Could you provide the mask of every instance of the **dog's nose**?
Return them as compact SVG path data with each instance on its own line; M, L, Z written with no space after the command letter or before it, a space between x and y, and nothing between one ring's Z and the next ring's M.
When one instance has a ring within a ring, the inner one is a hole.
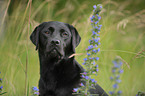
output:
M56 45L60 45L60 40L52 40L51 43Z

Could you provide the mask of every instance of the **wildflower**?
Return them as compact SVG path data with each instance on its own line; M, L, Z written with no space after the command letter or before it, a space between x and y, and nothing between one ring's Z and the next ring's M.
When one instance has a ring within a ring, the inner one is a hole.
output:
M98 20L102 19L100 18L102 17L98 16Z
M89 56L92 54L88 53L86 54Z
M85 65L87 63L85 62L81 64Z
M96 49L98 46L96 43L95 45Z
M32 96L36 96L39 95L39 89L38 88L34 86L33 88L32 86Z
M113 68L112 73L115 73L117 71L114 69Z
M94 39L94 40L97 44L99 41L98 39Z
M89 79L89 76L86 76L83 78L88 79Z
M121 94L122 92L123 91L118 91L118 94Z
M0 89L1 91L3 88L3 86L1 86Z
M110 79L112 82L116 82L111 86L113 87L113 91L108 92L113 96L121 96L119 95L123 92L121 91L117 91L118 87L119 89L119 83L122 81L118 78L120 78L120 74L124 72L123 71L121 68L122 64L123 64L121 60L118 58L116 58L113 62L112 60L114 67L113 65L112 70L113 76L110 77ZM114 93L111 93L112 92Z
M84 61L87 61L87 58L84 58Z
M78 90L78 88L75 88L74 87L73 92L77 92Z
M100 49L99 47L97 51L98 51L99 53Z
M119 70L119 73L123 73L123 70Z
M39 95L39 92L34 92L35 95Z
M40 90L36 87L33 87L34 92L35 91L39 91Z
M95 62L91 63L94 65L95 65Z
M118 84L114 84L113 87L114 88L118 88Z
M98 24L99 21L96 21L95 24Z
M93 45L89 45L91 46L88 46L87 50L91 50L93 47Z
M113 80L113 77L111 75L110 79Z
M83 75L80 77L85 78L85 76Z
M96 9L97 7L98 6L94 5L93 8Z
M94 35L98 34L94 31L91 33Z
M122 81L118 79L115 81L119 83Z
M80 86L84 86L84 84L82 83L80 83Z
M98 51L94 49L92 51L95 53Z
M109 91L109 94L113 95L114 93L115 92Z
M96 79L89 79L94 83L98 82L94 80Z
M94 58L97 60L99 60L99 57Z
M120 77L120 75L118 75L117 74L116 79L119 79Z
M100 69L96 69L97 73L99 70Z
M95 13L91 16L93 17L90 17L91 23L93 29L91 30L92 32L92 37L93 38L89 39L89 45L87 49L86 48L87 54L86 52L87 57L83 59L85 60L84 61L83 65L85 65L86 70L83 74L82 72L81 78L82 76L82 80L86 81L86 86L84 87L80 87L80 89L75 89L75 91L79 91L79 93L84 94L81 96L93 96L88 92L90 91L85 91L83 90L88 90L91 86L91 88L96 86L94 86L94 83L98 82L94 80L96 79L91 79L91 74L95 74L97 76L96 72L97 74L98 70L99 72L98 65L96 65L96 61L100 60L98 59L100 58L95 56L100 50L101 49L97 47L100 45L100 41L99 43L100 40L99 35L100 37L99 33L102 26L102 25L99 24L99 20L102 18L99 16L100 9L101 11L100 7L101 8L99 4L99 6L94 5L93 8L94 8L93 12ZM82 86L84 85L82 84L81 84Z
M86 72L82 73L85 75L88 73Z

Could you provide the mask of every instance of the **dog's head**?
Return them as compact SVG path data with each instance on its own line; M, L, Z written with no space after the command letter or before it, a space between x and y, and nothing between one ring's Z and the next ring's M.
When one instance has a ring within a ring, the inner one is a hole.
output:
M32 42L36 47L36 51L38 48L39 52L40 53L41 53L50 58L61 59L62 59L69 56L74 53L75 53L75 49L78 45L79 44L81 39L76 29L71 25L65 23L54 21L50 21L52 22L45 22L36 27L32 33L30 37L30 38Z

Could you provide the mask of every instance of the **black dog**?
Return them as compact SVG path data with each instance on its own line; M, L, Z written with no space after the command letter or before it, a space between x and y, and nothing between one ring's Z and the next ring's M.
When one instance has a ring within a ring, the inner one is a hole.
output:
M35 29L31 35L30 38L34 45L36 45L36 51L38 48L40 63L40 73L39 88L40 96L75 96L71 94L73 93L73 88L79 87L79 86L81 78L80 72L81 74L84 70L83 67L79 64L77 62L74 58L75 57L69 58L69 56L75 53L75 49L78 45L79 44L81 39L76 29L72 26L68 24L60 22L54 21L50 21L52 22L45 22L41 24L37 27ZM96 89L91 89L90 92L99 94L101 96L108 96L104 91L99 85L96 85Z

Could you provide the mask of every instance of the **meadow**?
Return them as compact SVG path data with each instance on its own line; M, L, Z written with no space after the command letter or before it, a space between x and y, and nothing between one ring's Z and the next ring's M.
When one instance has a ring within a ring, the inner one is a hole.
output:
M102 28L100 34L100 42L101 42L99 55L97 54L100 59L98 62L99 68L98 76L95 77L98 83L103 87L106 92L109 92L112 88L112 83L110 80L111 73L111 69L113 65L112 62L117 55L123 62L123 67L122 67L124 71L121 75L121 79L122 81L119 85L119 89L123 92L122 96L134 96L140 91L145 92L145 29L145 6L144 8L145 1L141 0L38 0L34 1L30 0L14 0L15 2L14 4L12 0L8 0L3 4L3 8L5 7L4 15L0 19L1 26L0 27L0 72L1 72L0 76L3 80L2 84L3 86L3 92L8 92L2 96L30 96L31 92L31 88L34 86L38 86L39 74L39 60L37 52L34 45L30 41L29 37L34 28L38 25L43 22L50 21L58 21L68 23L73 25L78 31L82 39L80 45L76 49L76 53L81 55L75 56L76 60L81 64L83 63L83 60L86 56L86 48L88 47L92 32L91 31L91 27L90 18L92 14L94 4L103 4L103 9L100 14L102 18L100 22L102 24Z

